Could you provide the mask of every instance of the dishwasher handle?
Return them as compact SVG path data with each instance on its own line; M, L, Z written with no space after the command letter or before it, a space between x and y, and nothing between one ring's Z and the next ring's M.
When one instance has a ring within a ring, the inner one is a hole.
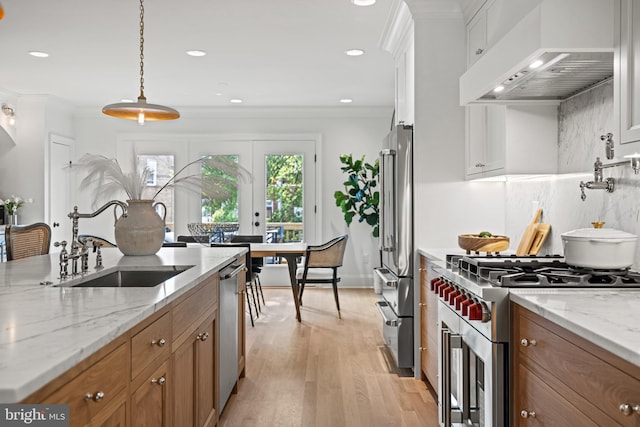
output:
M221 270L220 275L220 280L227 280L231 278L236 276L246 268L245 264L243 263L239 265L235 265L231 264L225 267L225 269ZM228 269L233 269L232 271L228 272Z

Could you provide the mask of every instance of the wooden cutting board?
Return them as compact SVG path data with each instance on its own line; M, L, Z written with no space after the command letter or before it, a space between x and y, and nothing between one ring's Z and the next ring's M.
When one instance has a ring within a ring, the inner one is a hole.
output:
M539 223L542 214L542 210L540 207L536 212L531 223L527 227L524 232L518 247L516 251L516 255L520 256L528 254L534 239Z
M529 250L529 255L537 255L544 243L551 229L551 224L540 223L537 228L536 234L535 235L530 249Z

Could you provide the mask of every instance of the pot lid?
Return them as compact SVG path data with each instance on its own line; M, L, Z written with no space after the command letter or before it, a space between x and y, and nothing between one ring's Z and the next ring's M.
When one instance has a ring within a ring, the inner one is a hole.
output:
M575 239L591 239L595 238L602 239L615 239L636 240L638 236L624 231L608 228L583 228L566 232L561 234L562 238Z

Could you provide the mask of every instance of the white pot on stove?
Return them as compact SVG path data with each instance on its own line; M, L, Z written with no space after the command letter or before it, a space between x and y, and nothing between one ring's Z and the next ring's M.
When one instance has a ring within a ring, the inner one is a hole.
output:
M633 264L638 236L624 231L607 228L586 228L569 231L561 235L564 251L565 262L571 266L594 269L624 269L629 267Z

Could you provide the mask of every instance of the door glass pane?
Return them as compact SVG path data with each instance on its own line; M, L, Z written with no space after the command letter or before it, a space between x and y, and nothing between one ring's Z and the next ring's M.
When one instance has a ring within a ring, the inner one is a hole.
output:
M220 191L216 197L209 197L203 193L201 200L201 221L205 224L211 224L206 227L210 234L211 242L221 243L229 240L233 235L237 234L239 222L238 217L239 210L238 195L238 176L215 166L218 164L226 164L233 163L238 164L239 159L239 155L211 155L211 162L203 163L202 168L203 180L216 185Z
M266 187L265 215L266 221L266 242L280 243L303 241L303 155L265 155Z
M139 168L148 168L146 186L142 193L142 199L151 199L173 176L175 171L174 166L174 155L137 155ZM174 188L172 183L155 196L155 201L164 203L166 207L166 217L165 221L166 227L166 233L165 240L170 242L173 241L174 220ZM162 206L156 206L159 216L163 215Z

